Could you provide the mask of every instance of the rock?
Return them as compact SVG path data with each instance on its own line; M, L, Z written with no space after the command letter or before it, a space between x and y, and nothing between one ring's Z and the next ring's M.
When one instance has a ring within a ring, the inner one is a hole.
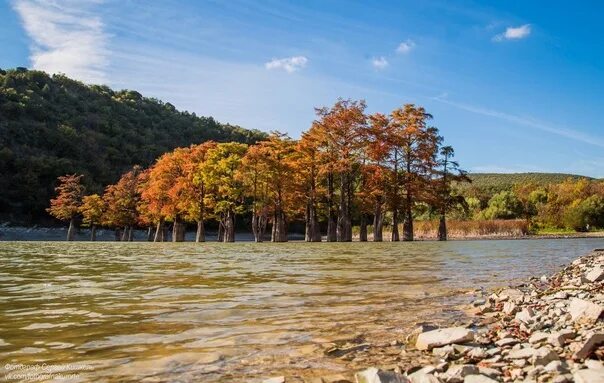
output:
M601 314L603 309L600 305L584 300L577 298L573 298L570 303L568 310L571 316L573 321L578 322L583 322L593 324L597 321Z
M594 369L585 369L576 371L573 375L574 383L600 383L604 382L604 370Z
M419 334L416 343L416 348L419 350L429 350L435 347L438 347L455 343L465 343L474 340L474 332L463 327L453 327L451 328L439 329L426 332Z
M532 364L536 366L540 365L544 366L553 361L559 360L558 354L552 350L546 347L542 347L534 351L532 358Z
M498 297L500 301L504 301L509 300L514 301L519 300L523 298L524 294L523 292L517 289L504 289L499 293Z
M562 362L558 360L554 360L545 365L544 371L548 372L557 373L562 373L566 370L563 366Z
M493 368L479 366L479 373L483 375L487 376L491 378L496 378L500 376L501 376L502 373L498 370Z
M467 364L462 365L454 365L450 366L446 373L447 379L445 380L449 383L459 383L463 382L465 377L468 375L472 375L479 374L479 369L475 365Z
M593 369L600 369L604 368L604 366L601 361L592 359L588 359L584 361L584 365L588 368Z
M408 380L413 383L440 383L438 379L434 375L426 373L421 371L417 371L408 376Z
M593 334L590 334L587 339L575 353L574 357L578 359L584 359L588 357L592 352L599 344L604 343L604 333L597 333Z
M549 338L550 334L543 332L534 332L529 338L529 343L533 344L540 343L545 340Z
M481 306L486 304L486 300L483 298L478 298L480 299L476 299L472 304L476 307Z
M263 380L262 383L283 383L285 382L285 378L284 376L281 376L277 377L273 377Z
M559 299L566 299L568 298L568 294L567 293L563 291L558 291L554 296L554 298Z
M509 346L519 343L519 340L515 338L504 338L495 342L496 345L500 347Z
M517 305L513 302L509 301L504 303L502 311L506 314L509 315L514 315L518 310Z
M409 379L402 375L395 372L389 371L378 370L377 368L371 367L361 372L355 373L356 382L359 383L409 383Z
M472 349L465 355L470 358L475 360L479 360L487 358L489 356L484 348L477 347Z
M491 378L484 375L478 374L475 374L471 375L467 375L464 379L464 383L497 383L497 380L491 379Z
M591 269L591 270L586 273L585 277L588 281L593 282L604 280L604 270L602 267L598 266Z
M548 337L548 343L555 347L562 347L566 344L567 340L571 339L575 337L575 335L574 331L570 330L561 330L561 331L553 333Z
M316 379L312 382L310 383L352 383L352 381L348 378L341 374L333 374L331 375L327 375Z
M528 347L529 348L524 348L520 349L512 350L508 353L507 358L510 359L528 359L532 357L535 354L536 350L532 348Z
M517 320L528 324L533 322L534 320L535 313L534 312L531 308L524 308L523 310L519 312L515 315L515 319Z
M453 355L455 351L452 345L446 345L446 346L434 348L432 351L433 355L446 359L451 355Z

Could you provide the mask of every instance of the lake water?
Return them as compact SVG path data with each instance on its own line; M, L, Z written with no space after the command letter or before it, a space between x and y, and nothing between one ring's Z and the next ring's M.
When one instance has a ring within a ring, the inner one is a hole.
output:
M463 317L457 306L469 300L467 290L500 286L528 277L551 273L565 263L596 248L604 248L604 239L507 240L395 243L236 243L232 244L81 242L0 242L0 377L18 373L50 373L45 378L70 373L73 381L101 380L108 381L198 381L209 382L252 381L284 373L308 376L351 368L351 362L325 355L324 351L332 342L362 336L368 343L403 338L417 321L441 322Z

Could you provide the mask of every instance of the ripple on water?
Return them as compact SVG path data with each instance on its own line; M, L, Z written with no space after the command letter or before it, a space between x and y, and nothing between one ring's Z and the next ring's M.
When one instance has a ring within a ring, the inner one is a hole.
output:
M511 280L552 271L561 264L604 244L602 239L577 240L390 243L255 244L129 243L0 243L0 345L3 357L12 363L86 363L92 370L82 372L82 380L138 381L146 377L157 380L205 381L238 381L275 375L281 371L306 373L313 368L335 371L346 368L346 361L326 357L322 350L332 342L344 342L361 333L367 341L401 337L418 320L440 321L459 315L457 304L468 299L464 293L469 288L500 286Z

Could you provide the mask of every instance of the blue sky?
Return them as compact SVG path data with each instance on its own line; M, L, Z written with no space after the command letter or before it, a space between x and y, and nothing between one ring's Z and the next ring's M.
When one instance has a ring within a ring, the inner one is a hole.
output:
M127 88L167 101L183 109L249 128L285 131L295 138L309 126L314 116L313 107L332 104L339 97L367 100L368 112L387 112L408 102L422 105L434 115L433 123L455 149L462 166L471 171L519 172L528 171L569 172L604 178L604 118L601 109L604 93L604 29L600 19L604 11L603 2L521 1L452 1L440 0L361 2L357 1L202 1L17 0L0 2L0 68L22 66L63 73L89 83L104 83L118 89Z

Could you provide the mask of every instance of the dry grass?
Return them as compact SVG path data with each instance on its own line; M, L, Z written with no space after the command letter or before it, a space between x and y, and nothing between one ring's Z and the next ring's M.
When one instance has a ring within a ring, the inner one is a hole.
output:
M453 239L492 237L517 237L524 236L529 234L529 228L526 220L517 219L515 220L483 220L461 221L451 220L447 222L448 238ZM424 239L437 239L438 229L438 221L414 221L414 238L419 240ZM391 234L390 227L385 226L383 236L385 241L390 240ZM372 239L372 227L368 228L370 242ZM399 225L399 232L402 238L402 225ZM358 239L358 226L354 234Z
M484 220L462 221L447 221L448 237L453 238L495 237L517 237L529 234L529 228L527 222L521 219L515 220ZM433 239L437 238L438 230L438 221L418 221L414 223L414 236L418 239Z

